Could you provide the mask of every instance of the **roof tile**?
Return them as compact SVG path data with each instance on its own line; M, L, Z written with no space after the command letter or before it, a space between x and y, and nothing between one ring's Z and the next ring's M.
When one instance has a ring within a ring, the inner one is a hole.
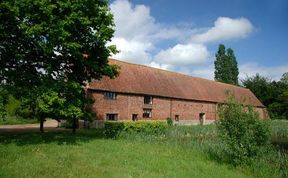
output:
M120 75L114 79L104 77L100 80L94 80L89 85L90 89L111 91L124 93L139 94L158 96L182 99L221 103L225 101L226 97L226 91L232 92L238 100L245 104L248 104L260 107L264 107L264 106L249 89L224 83L214 81L186 75L168 71L137 64L133 64L112 59L109 59L109 63L120 66Z

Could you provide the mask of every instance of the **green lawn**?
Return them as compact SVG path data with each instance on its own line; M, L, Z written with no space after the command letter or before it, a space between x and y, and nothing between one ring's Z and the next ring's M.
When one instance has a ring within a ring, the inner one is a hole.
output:
M213 177L236 177L280 177L279 168L279 161L277 151L264 152L264 156L256 158L250 165L246 166L233 167L225 162L225 156L221 150L226 147L218 140L216 129L214 125L208 126L185 126L169 128L164 135L128 134L121 135L119 139L114 140L104 138L101 130L97 129L83 130L79 130L74 136L70 130L61 132L32 133L4 134L0 135L0 177L86 177L198 177L202 178Z
M215 162L209 160L199 151L175 145L174 147L163 144L146 143L140 142L135 142L123 139L117 140L98 138L94 131L83 131L75 136L69 133L44 133L43 135L35 133L12 135L2 135L0 138L0 177L204 177L250 177L240 171L226 165L221 165Z

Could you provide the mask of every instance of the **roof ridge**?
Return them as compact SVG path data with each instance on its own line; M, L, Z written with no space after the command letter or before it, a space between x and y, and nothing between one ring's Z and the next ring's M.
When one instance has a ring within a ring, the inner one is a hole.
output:
M149 68L154 70L158 70L164 72L171 73L184 76L187 77L195 78L196 79L205 80L210 82L214 82L219 84L222 85L226 85L238 88L240 88L248 90L250 89L241 86L237 86L232 84L224 83L225 82L216 81L212 80L199 77L193 76L190 75L177 72L163 69L159 68L157 68L149 66L142 64L138 64L125 61L122 61L122 60L109 57L108 59L111 60L113 60L124 63L131 65L135 65L137 66Z

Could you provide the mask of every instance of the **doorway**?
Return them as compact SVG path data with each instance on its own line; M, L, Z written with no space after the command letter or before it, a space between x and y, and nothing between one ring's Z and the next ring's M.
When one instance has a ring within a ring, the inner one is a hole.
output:
M204 125L205 123L205 113L199 113L199 119L200 125Z
M138 120L137 116L138 118L138 114L132 114L132 121L137 121Z

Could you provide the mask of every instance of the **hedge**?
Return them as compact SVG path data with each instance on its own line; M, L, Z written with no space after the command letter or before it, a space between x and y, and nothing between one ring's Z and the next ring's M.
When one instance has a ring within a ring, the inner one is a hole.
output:
M110 138L114 138L118 137L121 132L133 133L138 132L143 132L149 134L156 134L163 133L166 128L168 127L167 122L163 121L136 121L138 122L130 121L123 122L115 121L106 121L104 124L105 130L104 128L104 133L106 137Z

